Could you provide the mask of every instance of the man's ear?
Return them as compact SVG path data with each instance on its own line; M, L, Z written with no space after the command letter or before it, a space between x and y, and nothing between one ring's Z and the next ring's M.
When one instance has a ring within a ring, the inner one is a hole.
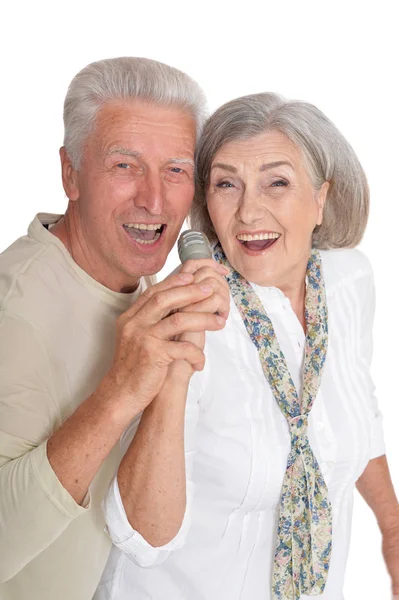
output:
M78 172L73 166L64 146L62 146L59 151L61 163L62 175L62 179L64 190L67 196L70 201L75 201L79 199L79 195Z
M317 198L316 200L318 208L318 216L316 225L321 225L323 220L323 213L326 200L328 191L330 184L327 180L326 182L324 182L320 188L317 193Z

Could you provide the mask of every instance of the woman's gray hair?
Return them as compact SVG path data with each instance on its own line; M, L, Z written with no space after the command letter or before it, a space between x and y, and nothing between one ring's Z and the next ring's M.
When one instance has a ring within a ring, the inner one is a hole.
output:
M268 131L278 131L286 135L302 152L314 188L319 189L327 180L330 184L325 205L323 223L313 231L313 246L322 249L353 247L359 243L364 233L369 213L369 190L365 174L353 149L334 125L319 109L308 103L297 101L288 101L279 95L272 93L261 93L238 98L223 105L210 117L205 125L196 153L196 192L190 215L192 228L203 230L213 242L217 237L208 213L206 199L211 167L214 157L223 145L234 140L247 139Z
M70 83L64 103L64 146L75 169L79 168L86 139L93 130L97 113L104 104L114 99L142 99L157 105L177 107L192 114L197 126L197 136L199 136L207 115L205 95L197 83L184 73L179 70L162 63L150 59L133 57L122 57L102 60L90 64L81 70Z

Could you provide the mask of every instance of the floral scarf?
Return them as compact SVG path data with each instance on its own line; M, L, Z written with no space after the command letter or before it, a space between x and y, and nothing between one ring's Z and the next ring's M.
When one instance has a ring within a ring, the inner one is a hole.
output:
M315 596L323 593L328 575L332 543L332 512L326 484L317 461L310 446L307 434L308 418L319 388L328 345L328 315L320 253L313 249L307 267L307 285L305 303L305 316L307 329L303 375L303 391L300 399L290 374L271 322L253 288L238 272L232 270L226 278L232 295L252 341L256 346L266 379L281 410L288 422L291 438L291 446L281 493L277 538L273 567L272 588L274 600L299 600L302 594ZM231 269L221 247L218 243L213 251L215 259Z

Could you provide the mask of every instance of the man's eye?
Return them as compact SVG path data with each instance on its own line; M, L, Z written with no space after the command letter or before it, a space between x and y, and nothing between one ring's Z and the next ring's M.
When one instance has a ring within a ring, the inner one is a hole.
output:
M130 166L126 163L120 163L116 165L118 166L116 167L123 169L128 169L129 167Z
M176 173L182 173L184 172L183 169L177 167L173 167L169 170L171 170L171 172Z

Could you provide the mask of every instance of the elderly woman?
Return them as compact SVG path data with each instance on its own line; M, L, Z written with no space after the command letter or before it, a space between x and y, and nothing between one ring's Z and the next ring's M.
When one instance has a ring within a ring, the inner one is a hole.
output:
M370 376L374 303L373 278L368 260L354 248L361 239L366 225L369 199L366 179L355 153L332 123L313 105L285 100L274 94L266 93L239 98L219 108L207 122L197 151L197 192L192 211L192 226L205 232L214 244L214 258L231 270L227 276L233 304L224 330L206 334L206 368L191 378L185 413L185 476L170 482L170 489L184 485L188 502L178 520L180 528L159 542L156 537L136 530L131 508L136 499L121 499L116 478L104 503L108 528L115 544L96 599L207 600L296 600L316 596L328 600L341 600L350 536L354 485L374 510L383 535L385 557L395 593L399 592L399 511L385 458L381 421ZM126 448L135 432L135 424L124 440ZM167 507L169 492L162 491Z

